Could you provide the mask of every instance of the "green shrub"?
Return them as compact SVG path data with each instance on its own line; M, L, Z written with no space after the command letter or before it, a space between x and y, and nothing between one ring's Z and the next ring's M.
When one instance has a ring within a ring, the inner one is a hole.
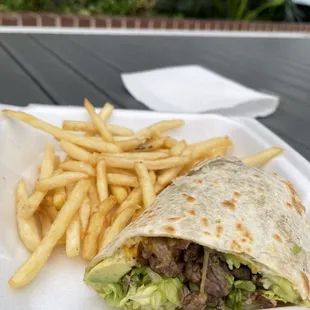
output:
M2 4L0 4L0 10L25 11L49 11L70 13L93 14L122 15L144 15L148 14L198 18L208 18L238 20L252 20L256 19L269 20L300 20L302 17L296 6L292 0L2 0Z

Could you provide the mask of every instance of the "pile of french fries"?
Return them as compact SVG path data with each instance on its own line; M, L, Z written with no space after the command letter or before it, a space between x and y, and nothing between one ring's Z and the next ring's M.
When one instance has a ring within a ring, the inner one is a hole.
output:
M184 125L184 120L167 120L156 123L135 133L131 129L107 123L115 107L107 102L98 115L91 103L85 98L84 105L92 122L64 120L61 129L26 113L8 110L4 112L34 127L52 135L58 142L65 155L63 162L55 153L54 145L46 145L43 159L39 168L39 176L33 192L28 195L24 180L20 180L16 189L16 211L17 225L20 237L26 248L33 253L30 257L9 280L9 285L14 288L22 287L31 282L47 261L56 245L65 245L65 250L68 257L82 256L85 260L89 261L130 223L152 204L157 195L177 177L185 174L194 166L202 160L209 159L225 154L232 143L228 137L218 137L189 145L185 140L179 141L165 134L166 131L178 128ZM282 152L281 148L275 147L243 159L246 164L252 166L260 166ZM39 218L40 228L36 225Z

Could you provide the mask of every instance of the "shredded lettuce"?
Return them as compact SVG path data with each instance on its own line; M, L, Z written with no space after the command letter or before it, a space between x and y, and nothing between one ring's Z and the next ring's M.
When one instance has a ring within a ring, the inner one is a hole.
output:
M239 261L234 255L228 254L224 254L226 259L226 262L230 270L233 270L233 268L239 269L241 265L240 259Z
M129 310L141 309L146 310L158 309L173 310L181 306L180 297L180 293L182 286L182 282L177 278L170 278L162 276L153 271L148 267L135 268L118 283L107 284L103 283L97 283L95 288L101 296L105 298L108 306L113 307L120 307Z
M227 307L234 310L240 310L242 309L242 305L243 297L242 290L240 289L233 288L227 297L227 299L225 303L226 307Z
M287 280L283 278L275 276L268 276L270 277L266 277L266 278L271 284L269 291L274 294L274 295L273 299L278 300L284 301L285 302L297 303L299 296L299 295L294 289L291 283Z
M234 282L234 287L237 289L241 289L245 290L249 292L254 292L256 290L256 286L253 282L244 280L238 280Z

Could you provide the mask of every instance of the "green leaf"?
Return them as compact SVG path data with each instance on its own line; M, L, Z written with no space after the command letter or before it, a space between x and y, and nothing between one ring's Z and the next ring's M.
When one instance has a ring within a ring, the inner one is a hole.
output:
M240 4L238 10L234 19L239 20L243 18L241 17L243 17L248 5L248 0L240 0L241 3Z
M242 292L240 289L236 289L234 287L227 297L226 301L225 302L226 307L227 307L234 310L241 310L242 308L242 298L243 300Z
M295 244L292 249L294 255L298 255L301 251L303 249L299 246Z
M246 20L252 20L256 19L259 15L260 13L269 8L276 7L278 7L284 5L286 0L271 0L267 1L263 4L257 8L249 12L244 18Z
M249 292L255 292L256 288L255 284L250 281L240 280L238 280L234 282L234 287L237 289L241 289L245 290Z

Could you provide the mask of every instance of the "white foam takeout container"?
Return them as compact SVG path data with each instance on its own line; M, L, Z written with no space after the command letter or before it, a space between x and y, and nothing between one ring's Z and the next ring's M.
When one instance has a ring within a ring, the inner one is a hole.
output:
M7 281L21 264L29 257L29 253L22 244L18 236L15 219L14 190L19 178L24 177L29 188L33 188L37 173L37 166L41 159L45 144L49 141L55 141L52 137L18 121L0 112L0 309L15 310L23 309L28 310L79 310L83 309L88 310L107 309L104 303L92 290L85 286L82 280L86 263L79 258L67 258L64 249L59 247L54 250L50 259L33 282L24 288L14 290L8 287ZM185 120L186 124L183 128L171 131L170 135L176 138L185 139L189 142L195 142L218 136L228 135L234 143L232 154L242 157L262 150L272 146L280 146L286 149L284 154L274 159L266 165L265 170L272 172L276 172L294 183L308 211L310 206L310 164L299 154L274 134L255 120L247 118L227 118L216 115L198 115L161 113L141 111L117 110L112 114L111 123L120 124L136 130L149 125L154 122L166 119L181 118ZM87 112L82 107L62 107L34 105L30 105L22 110L49 122L60 126L63 119L82 120L88 120ZM18 110L22 109L17 107L9 107ZM289 307L295 309L298 307Z

